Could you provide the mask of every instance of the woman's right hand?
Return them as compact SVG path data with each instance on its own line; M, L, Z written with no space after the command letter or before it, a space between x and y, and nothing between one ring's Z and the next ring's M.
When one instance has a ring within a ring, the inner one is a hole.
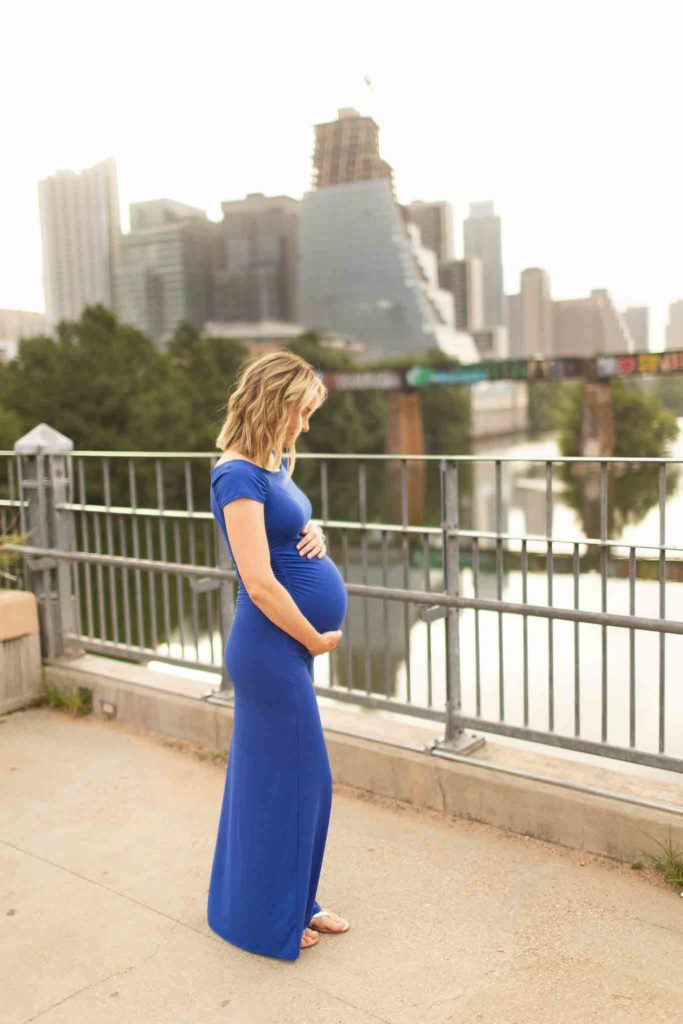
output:
M307 648L310 654L314 656L333 650L339 642L342 636L342 630L333 630L322 633L318 633L313 645Z

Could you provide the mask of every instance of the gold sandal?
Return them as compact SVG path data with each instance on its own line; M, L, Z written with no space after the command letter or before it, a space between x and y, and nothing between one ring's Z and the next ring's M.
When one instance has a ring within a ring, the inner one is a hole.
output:
M332 916L330 911L322 910L314 914L308 926L319 932L323 932L329 934L340 934L345 932L349 929L350 925L348 921L346 921L346 927L340 929L318 928L314 922L316 918L322 916ZM340 918L342 920L346 919Z

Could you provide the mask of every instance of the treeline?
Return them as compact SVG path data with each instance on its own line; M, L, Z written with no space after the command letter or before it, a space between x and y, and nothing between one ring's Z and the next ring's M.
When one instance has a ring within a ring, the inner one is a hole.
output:
M43 420L70 438L77 449L213 452L215 438L224 417L228 394L240 364L250 355L247 345L233 339L200 336L190 324L180 323L166 353L160 351L145 333L120 321L102 304L85 307L78 321L61 321L54 336L41 335L21 340L17 357L0 367L0 448L10 449L19 437ZM317 415L311 437L299 437L298 451L312 450L336 452L381 453L386 450L388 419L385 391L350 392L332 391ZM426 452L451 453L466 449L470 418L469 388L462 385L421 389ZM313 331L291 340L287 346L321 370L360 369L348 354L325 347ZM396 359L364 363L362 369L398 364ZM448 362L440 352L421 357L421 362Z
M239 365L251 355L247 345L231 338L203 337L188 323L180 323L165 353L160 351L145 333L120 321L102 304L85 307L79 321L61 321L53 336L41 335L21 340L17 357L0 368L0 449L12 449L16 440L43 421L71 439L76 450L218 453L215 443ZM365 454L385 454L390 420L386 391L329 391L325 404L317 411L311 434L298 437L297 451ZM466 385L426 387L420 390L425 451L431 455L469 452L470 392ZM288 341L288 347L308 360L316 369L329 371L361 369L347 353L325 347L313 331ZM351 519L357 516L355 466L342 464L335 468L337 502ZM379 466L368 464L368 496L375 515L381 515L386 488ZM165 463L165 499L185 502L182 465ZM154 468L147 460L139 466L139 503L156 505ZM297 466L297 479L315 501L318 488L317 467L303 460ZM127 494L126 460L111 460L112 493ZM89 501L102 497L103 482L94 462L87 481ZM362 364L362 370L397 364L396 358ZM437 350L421 358L421 362L449 362ZM207 484L201 477L197 483L196 499L202 503ZM434 511L438 519L438 489L436 485ZM0 492L8 487L0 479Z

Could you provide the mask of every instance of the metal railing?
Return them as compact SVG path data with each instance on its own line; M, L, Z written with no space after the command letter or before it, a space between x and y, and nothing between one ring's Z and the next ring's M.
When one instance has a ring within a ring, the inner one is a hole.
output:
M443 749L457 751L471 729L681 772L683 763L683 546L666 543L666 510L681 459L471 457L300 455L295 478L310 477L305 487L327 536L328 554L337 562L348 587L349 605L342 641L331 654L314 659L314 686L320 696L410 714L444 724ZM50 657L78 648L147 664L152 661L221 673L221 685L197 684L197 699L225 700L231 693L222 656L234 609L234 581L222 535L208 506L209 472L217 457L192 453L63 451L56 443L0 454L0 531L31 530L31 544L8 546L22 555L17 581L38 596L44 655ZM639 500L657 511L657 536L647 542L608 537L608 524L630 492L614 487L631 473ZM598 524L599 537L556 534L557 494L558 486L576 488L579 515ZM513 485L524 495L529 519L542 499L544 528L537 534L503 528L518 507L510 496ZM656 612L637 614L637 599L656 604ZM354 509L356 517L334 518L333 511ZM677 614L666 617L668 595Z

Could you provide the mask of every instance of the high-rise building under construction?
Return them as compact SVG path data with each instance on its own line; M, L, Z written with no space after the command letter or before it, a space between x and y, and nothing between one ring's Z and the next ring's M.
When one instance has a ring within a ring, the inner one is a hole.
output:
M332 330L364 344L367 357L420 353L434 347L468 362L479 357L471 335L456 330L453 295L439 286L437 254L422 245L419 231L395 200L392 167L380 158L377 124L350 108L342 108L336 121L316 126L313 187L302 199L299 240L299 320L309 327Z

